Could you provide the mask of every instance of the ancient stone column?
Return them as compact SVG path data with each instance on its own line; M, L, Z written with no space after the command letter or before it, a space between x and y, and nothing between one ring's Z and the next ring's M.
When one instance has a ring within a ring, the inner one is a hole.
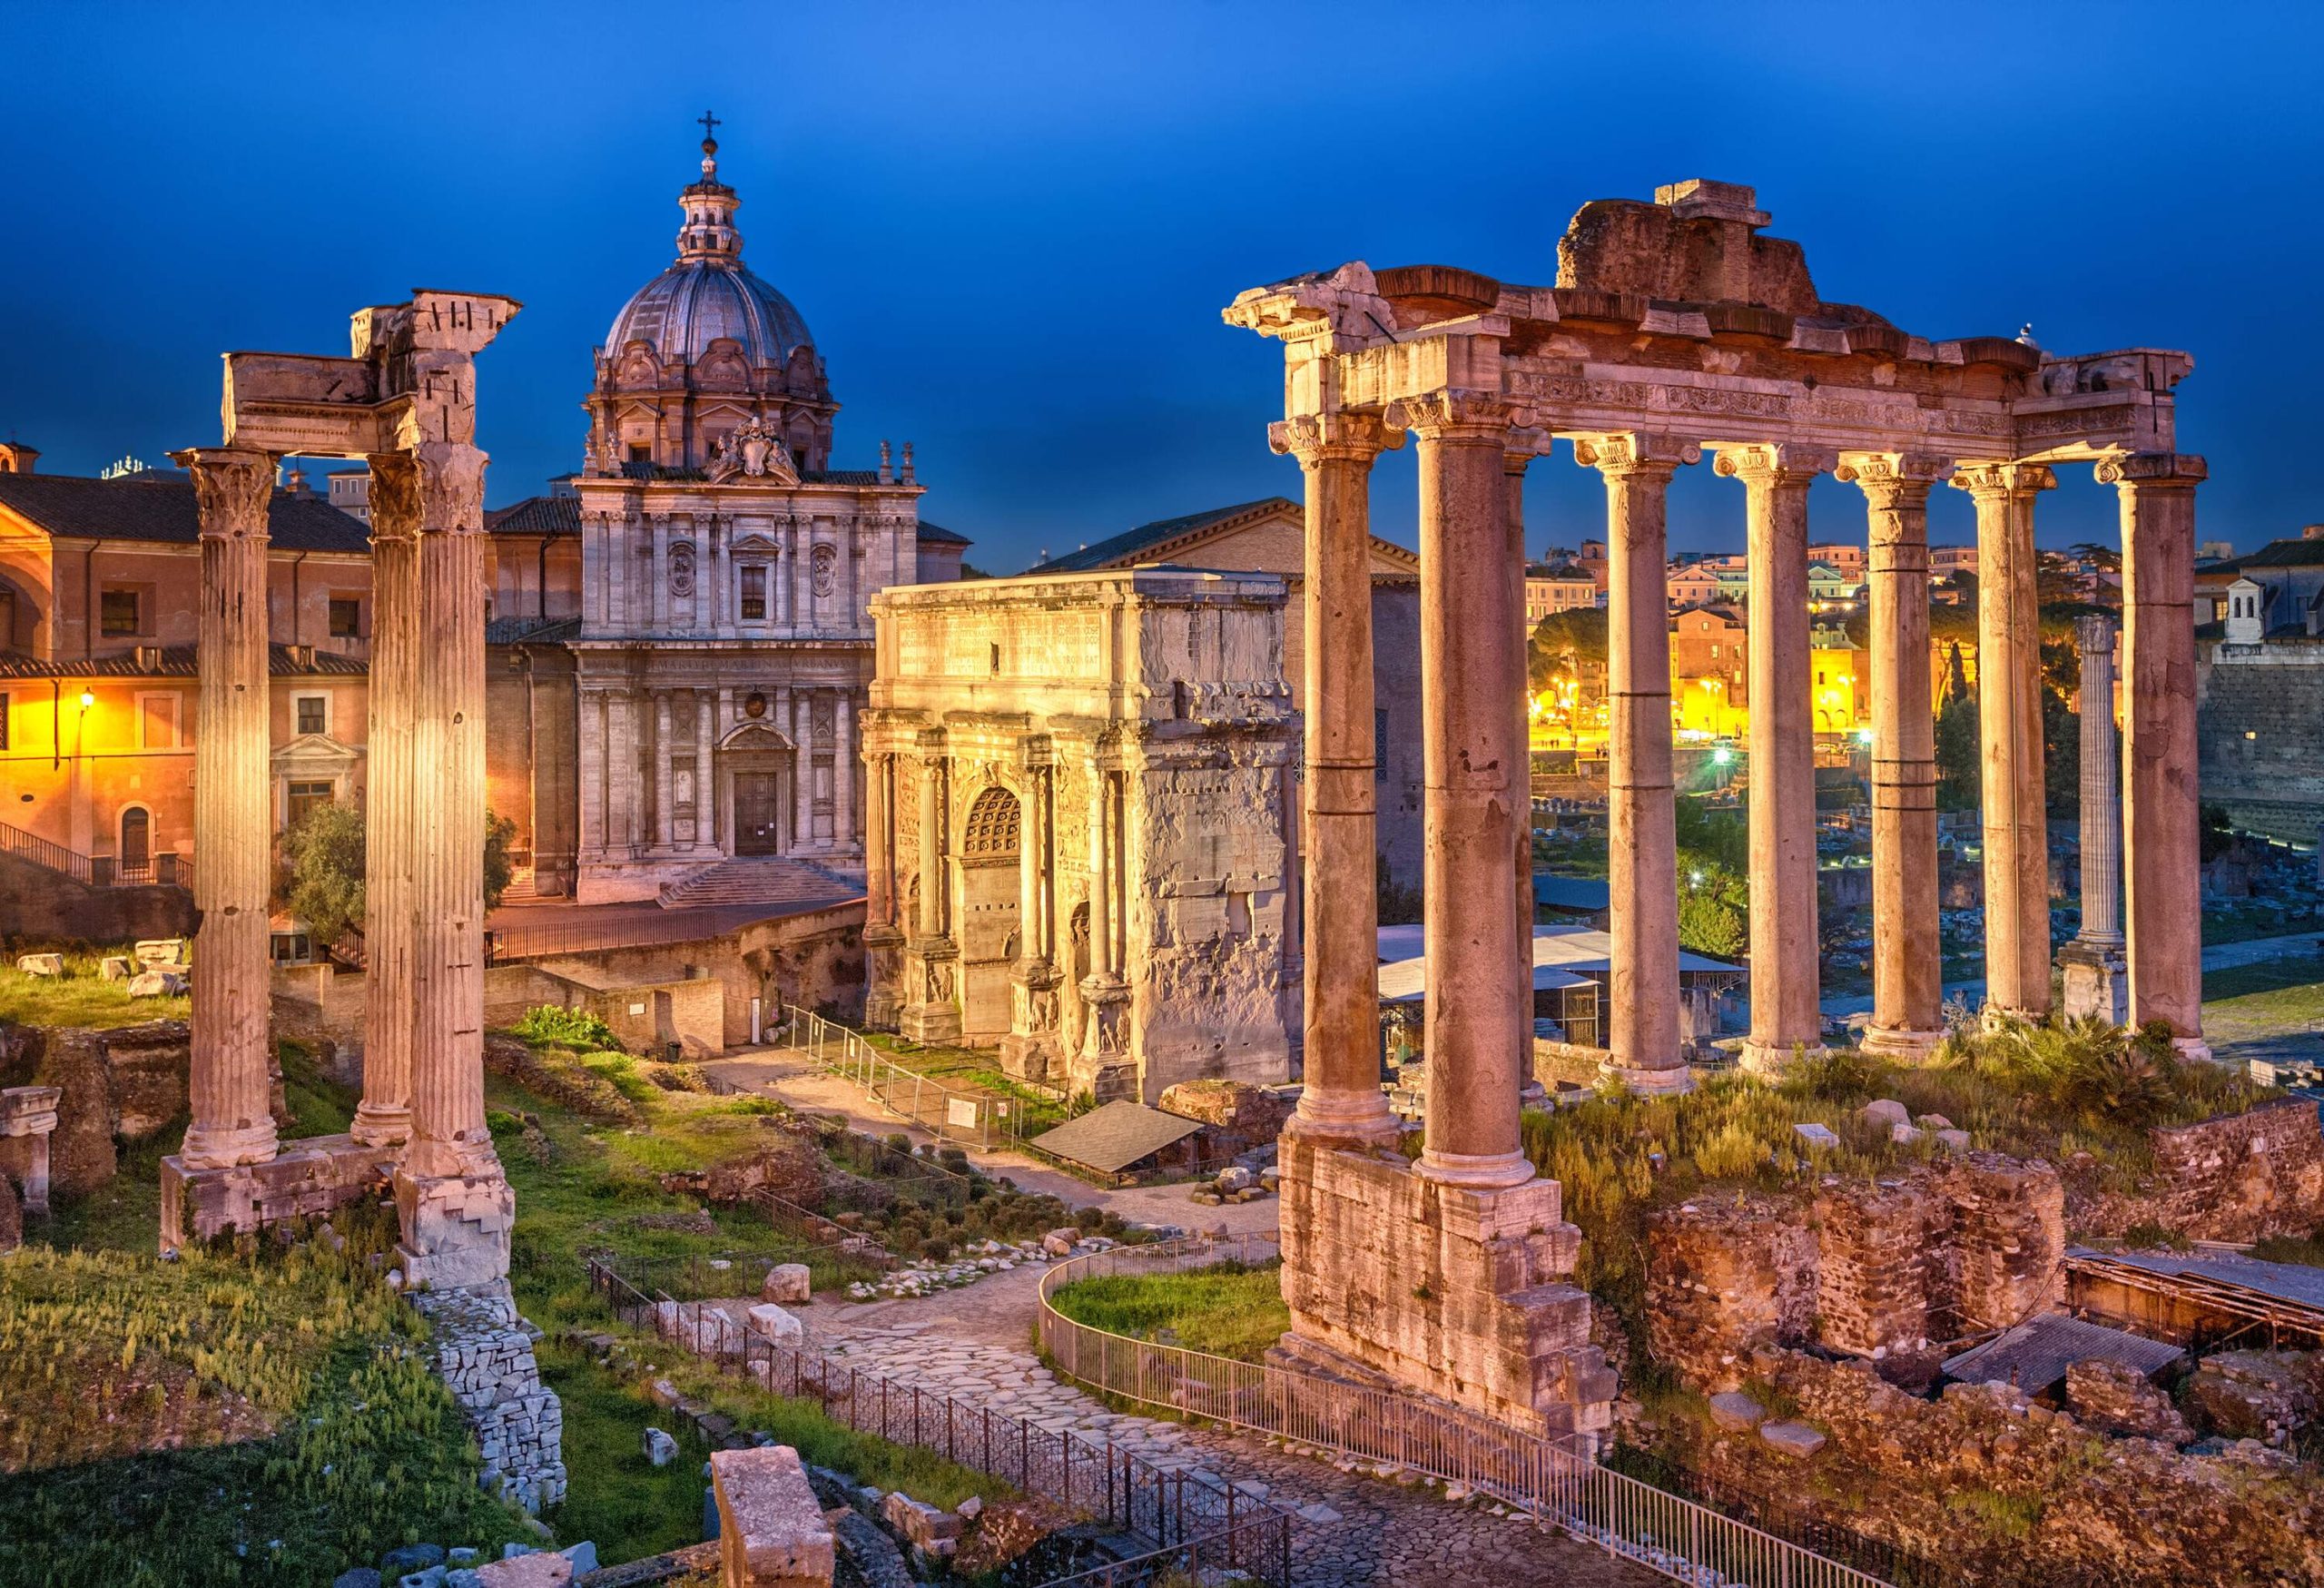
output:
M1337 1143L1393 1143L1397 1129L1381 1089L1376 982L1377 954L1375 722L1368 495L1370 470L1377 453L1403 440L1370 415L1337 414L1288 420L1270 428L1271 445L1299 459L1306 497L1303 587L1305 798L1304 1089L1289 1129Z
M1482 1189L1515 1186L1532 1178L1520 1141L1519 1090L1530 1075L1531 1030L1514 978L1524 935L1510 871L1529 795L1523 743L1508 695L1523 676L1523 567L1508 555L1503 457L1510 418L1498 395L1448 391L1398 402L1390 419L1419 437L1426 930L1428 1110L1420 1173L1443 1183Z
M2162 1021L2186 1058L2211 1057L2201 1033L2201 905L2192 590L2195 485L2208 476L2204 459L2191 455L2137 453L2108 460L2098 470L2100 480L2120 488L2124 580L2125 768L2124 860L2131 1022L2139 1026Z
M1869 609L1871 652L1874 1004L1863 1047L1910 1061L1926 1057L1943 1039L1940 941L1926 504L1934 481L1948 470L1945 460L1915 454L1849 454L1838 475L1862 488L1869 508Z
M1105 1079L1105 1071L1121 1062L1125 1050L1122 1012L1129 996L1117 952L1117 856L1113 827L1120 814L1112 772L1106 766L1102 746L1093 745L1088 765L1088 878L1090 940L1090 969L1078 986L1088 1011L1076 1078L1077 1085L1093 1087Z
M795 756L793 847L803 852L816 843L813 807L815 778L812 691L801 687L792 693L793 752Z
M899 952L906 936L898 925L896 889L895 755L884 748L867 755L866 923L863 936L867 965L866 1024L874 1029L891 1030L901 1011Z
M2128 980L2124 937L2120 926L2119 750L2114 718L2114 638L2112 624L2102 616L2086 616L2076 620L2075 630L2080 658L2079 812L2081 923L2077 935L2059 950L2062 1011L2070 1018L2099 1018L2119 1026L2128 1021Z
M178 1158L188 1171L268 1162L277 1155L276 1127L271 1111L269 903L272 863L268 590L269 513L278 459L263 451L196 448L172 456L192 472L199 508L202 582L197 632L198 693L195 745L195 901L200 918L192 972L192 1031L189 1095L192 1117Z
M370 454L370 538L373 555L373 618L369 688L366 792L365 964L366 997L362 1100L350 1125L351 1137L363 1145L383 1146L403 1141L411 1134L411 1041L415 917L411 893L415 810L413 724L419 661L418 571L420 503L413 461L404 453Z
M1787 446L1755 445L1719 451L1716 472L1742 480L1748 490L1750 914L1750 1030L1741 1054L1744 1067L1759 1074L1777 1074L1798 1052L1821 1049L1821 1018L1818 1003L1818 907L1807 570L1807 490L1816 477L1837 464L1832 456Z
M1531 1052L1534 1011L1532 983L1533 927L1537 906L1533 882L1531 797L1530 691L1527 664L1528 648L1521 641L1510 656L1514 670L1504 690L1517 748L1517 819L1512 877L1518 930L1513 942L1511 995L1517 1001L1520 1028L1526 1035L1525 1062L1521 1072L1520 1109L1547 1107L1546 1090L1533 1071ZM1502 455L1504 557L1517 569L1520 636L1528 633L1523 619L1524 569L1527 565L1523 510L1525 476L1533 459L1550 452L1553 440L1547 431L1529 426L1515 426L1505 436Z
M2039 611L2034 534L2034 498L2056 482L2051 469L2035 464L1986 463L1964 467L1951 482L1972 495L1978 520L1978 696L1981 749L1987 1015L2041 1020L2050 1009L2050 941L2043 734L2041 706Z
M1677 864L1672 751L1666 518L1666 491L1678 466L1699 459L1699 448L1664 437L1622 434L1578 442L1577 460L1600 470L1609 494L1609 867L1612 948L1607 1073L1635 1092L1674 1092L1690 1090L1690 1072L1680 1049Z
M948 760L941 730L922 730L919 736L918 912L905 953L907 989L899 1018L900 1033L917 1041L950 1041L960 1034L960 1011L954 994L958 948L949 936L949 878L946 868L946 826L949 820Z
M694 826L693 840L695 848L717 848L714 784L713 751L715 735L714 696L705 690L694 691L695 712L695 735L694 751Z
M419 668L413 718L412 898L415 949L411 1017L412 1133L395 1178L404 1238L399 1249L407 1281L444 1288L505 1279L514 1202L486 1127L482 1066L485 767L484 607L486 546L482 518L485 454L470 443L424 441L409 455L419 500Z
M1049 794L1053 770L1049 741L1044 737L1025 742L1019 831L1019 955L1011 972L1012 1028L1000 1048L1005 1072L1023 1078L1046 1080L1058 1044L1059 972L1054 962L1049 927L1053 883L1053 849L1049 825L1053 813Z

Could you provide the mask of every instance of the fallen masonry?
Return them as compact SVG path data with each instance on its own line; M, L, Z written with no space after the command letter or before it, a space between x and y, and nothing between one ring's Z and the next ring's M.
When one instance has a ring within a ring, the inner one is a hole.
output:
M556 1504L565 1497L568 1475L562 1460L562 1407L556 1396L543 1386L527 1327L517 1313L505 1280L497 1284L461 1290L413 1293L411 1302L433 1325L434 1370L450 1389L477 1435L487 1483L530 1513Z

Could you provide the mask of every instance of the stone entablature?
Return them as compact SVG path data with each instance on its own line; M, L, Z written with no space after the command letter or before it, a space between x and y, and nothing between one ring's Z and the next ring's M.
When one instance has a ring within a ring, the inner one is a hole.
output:
M869 831L869 1017L922 1040L1000 1043L1013 1071L1079 1090L1155 1101L1168 1085L1194 1080L1286 1080L1297 1014L1297 919L1286 885L1295 830L1291 774L1295 718L1282 674L1282 581L1271 576L1145 567L889 591L874 601L879 660L865 730Z

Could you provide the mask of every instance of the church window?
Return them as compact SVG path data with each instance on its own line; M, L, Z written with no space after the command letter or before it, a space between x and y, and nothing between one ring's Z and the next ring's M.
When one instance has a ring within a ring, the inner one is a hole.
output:
M767 570L764 565L747 564L739 568L740 588L739 610L741 618L747 621L763 621L767 616Z
M106 587L101 594L101 632L105 636L135 636L141 632L141 601L139 589L125 587Z
M333 803L334 784L329 780L313 781L292 781L287 786L287 817L289 824L295 825L313 809Z
M302 735L321 735L328 733L328 696L321 695L303 695L294 697L295 732Z
M651 462L651 447L649 443L640 443L633 442L628 445L628 459L633 462Z
M334 596L329 601L329 634L333 638L359 638L360 597Z

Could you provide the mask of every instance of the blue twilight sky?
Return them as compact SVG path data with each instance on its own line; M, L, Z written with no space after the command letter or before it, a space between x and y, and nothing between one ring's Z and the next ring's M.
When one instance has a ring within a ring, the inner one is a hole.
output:
M2024 321L2061 351L2152 344L2192 350L2198 369L2180 389L2181 447L2210 457L2200 530L2246 547L2323 516L2302 350L2324 347L2317 8L2241 5L1600 5L608 4L319 6L9 4L0 17L0 426L68 474L216 438L221 350L343 350L348 311L422 285L505 291L527 308L481 362L482 427L496 506L578 464L591 350L628 294L666 264L705 106L721 116L722 175L740 189L747 261L802 309L842 401L835 466L870 466L881 436L916 441L927 517L974 537L972 561L1001 572L1146 520L1299 488L1295 466L1266 453L1263 426L1280 413L1279 349L1218 319L1237 290L1344 261L1452 262L1529 283L1553 278L1555 242L1578 204L1694 175L1755 183L1775 234L1801 240L1824 297L1869 305L1921 335L2014 334ZM1533 469L1528 544L1576 540L1601 518L1601 491L1564 453ZM1742 492L1698 468L1673 488L1675 547L1740 546ZM2114 536L2113 495L2074 469L2041 508L2045 543ZM1374 528L1409 544L1414 496L1410 451L1383 462ZM1812 499L1818 536L1862 538L1861 498L1827 480ZM1966 498L1937 492L1936 538L1968 538Z

